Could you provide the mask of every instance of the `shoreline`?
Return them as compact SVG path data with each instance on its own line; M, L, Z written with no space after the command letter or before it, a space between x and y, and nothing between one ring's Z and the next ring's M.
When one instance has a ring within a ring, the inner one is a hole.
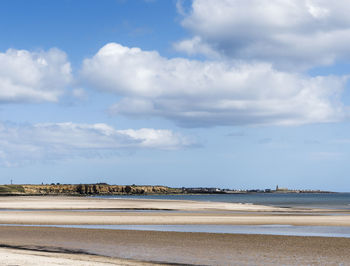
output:
M105 197L112 196L142 196L153 196L184 195L197 195L195 196L204 195L225 195L248 194L268 194L266 195L273 194L342 194L342 193L346 194L350 193L350 192L325 191L309 192L301 192L287 191L283 192L282 190L278 192L230 192L196 193L180 193L182 192L174 193L142 193L138 194L118 193L117 194L109 193L84 194L72 193L51 193L47 194L37 193L0 193L0 197L23 196L36 196L51 197L49 196L57 197L61 196L66 197L96 197L103 196L101 197L107 196Z
M104 229L57 227L50 227L44 225L60 225L64 226L75 225L146 225L155 226L188 225L196 227L203 226L266 225L334 226L350 229L350 211L302 208L286 208L249 204L242 204L222 202L211 202L184 200L135 199L81 197L42 197L20 197L0 197L0 257L2 251L11 261L7 265L40 265L16 262L18 252L18 248L30 249L29 253L19 254L24 261L35 261L36 255L45 260L41 265L106 265L105 259L125 260L114 264L131 265L151 265L168 263L212 265L229 265L233 263L242 265L273 264L293 265L308 264L350 264L350 255L347 250L350 245L350 238L339 237L295 236L259 234L160 231L117 229ZM87 256L102 255L102 261L97 262ZM76 263L70 263L66 255L75 256ZM67 252L67 254L59 253L53 256L55 250ZM35 252L43 252L40 256ZM48 256L49 249L53 252ZM9 248L4 250L1 246Z
M337 210L297 208L286 208L249 204L242 204L222 202L211 202L182 200L126 199L108 199L88 197L39 197L22 197L0 198L0 224L66 225L65 224L80 225L119 225L123 224L136 225L176 225L180 224L187 225L269 225L328 226L345 226L350 227L350 210Z
M251 189L243 190L225 189L209 187L199 187L195 188L191 187L180 187L175 188L162 185L110 185L106 183L84 184L67 184L53 183L51 184L12 184L0 185L0 195L70 195L86 195L84 196L93 195L166 195L175 194L179 195L194 194L203 194L207 195L212 194L238 194L261 193L269 194L274 193L333 193L337 193L331 191L294 189L292 190L284 188L283 189L276 187L276 190L272 189Z
M350 255L348 251L350 239L344 238L258 235L228 234L187 233L175 232L161 232L147 231L83 229L35 227L0 227L1 245L7 245L11 250L15 247L22 249L30 249L40 252L55 251L59 250L69 254L75 253L78 258L84 259L87 253L91 256L101 256L107 259L125 259L134 265L141 265L145 263L174 264L172 263L185 264L225 265L236 263L241 265L262 264L282 264L286 265L305 264L350 264ZM58 258L64 259L64 257L58 254Z

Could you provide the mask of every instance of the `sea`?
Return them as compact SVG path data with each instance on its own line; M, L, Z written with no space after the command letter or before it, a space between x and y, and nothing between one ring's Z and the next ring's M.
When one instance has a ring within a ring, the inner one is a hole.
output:
M94 197L109 198L146 199L178 200L191 200L196 201L219 202L242 203L248 203L262 205L281 207L319 208L330 209L337 209L350 210L350 193L246 193L238 194L185 194L163 195L127 195L105 196L96 196Z

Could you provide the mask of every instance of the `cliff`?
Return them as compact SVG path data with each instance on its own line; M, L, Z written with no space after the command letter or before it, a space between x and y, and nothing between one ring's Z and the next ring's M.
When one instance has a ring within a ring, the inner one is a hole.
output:
M159 194L180 193L182 190L167 187L165 186L139 186L119 185L97 184L84 184L72 185L68 184L66 185L4 185L0 186L0 195L66 195L114 195L133 194L137 195L146 194Z

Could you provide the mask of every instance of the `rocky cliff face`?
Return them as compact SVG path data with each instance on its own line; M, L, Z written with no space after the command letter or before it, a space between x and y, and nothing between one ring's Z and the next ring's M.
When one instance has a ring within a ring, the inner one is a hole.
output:
M59 194L70 195L109 195L132 194L159 194L178 193L182 191L164 186L138 186L118 185L96 184L80 184L78 185L22 185L24 192L23 194L38 195L55 195Z

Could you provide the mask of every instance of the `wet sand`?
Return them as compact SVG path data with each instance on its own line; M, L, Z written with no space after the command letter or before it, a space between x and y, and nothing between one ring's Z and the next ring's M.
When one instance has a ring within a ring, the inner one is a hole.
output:
M0 227L0 256L5 256L9 263L0 265L29 265L24 261L35 262L36 255L47 261L37 265L90 265L86 262L92 261L92 265L103 265L107 263L117 265L142 265L142 261L164 263L219 265L249 265L266 264L301 265L324 264L331 265L350 264L350 238L307 237L260 235L199 233L143 231L99 229L16 226L4 226ZM278 208L267 206L214 202L178 201L164 200L112 199L103 199L84 197L0 197L0 224L53 225L83 225L146 224L213 225L271 225L275 224L302 225L325 225L350 227L350 215L346 211L293 208ZM116 261L120 259L132 259L132 261ZM69 262L74 259L74 263Z
M331 265L345 265L350 264L350 239L344 238L304 237L260 235L248 235L166 232L142 231L61 228L29 227L0 227L1 244L23 249L61 251L61 252L98 254L103 256L148 261L186 264L217 265L230 265L234 264L245 265L267 265L271 264L286 265L310 265L314 264ZM82 255L82 259L87 255Z
M0 224L37 224L41 225L70 224L74 225L85 224L168 224L203 224L232 225L259 225L274 224L285 225L344 226L350 226L350 215L338 214L336 210L326 210L291 208L281 208L248 204L243 204L216 202L181 201L169 200L148 200L126 199L105 199L82 197L0 197ZM147 212L137 212L137 210L154 210ZM130 210L125 213L121 210ZM329 213L333 215L324 215Z
M75 225L96 225L94 224L109 225L127 224L138 225L159 225L163 224L176 225L178 224L183 225L203 224L212 225L289 225L312 226L350 226L350 216L339 215L306 215L286 214L282 215L277 213L273 214L245 214L209 213L195 213L191 212L185 213L158 213L118 212L79 212L29 211L24 212L16 211L0 211L0 224L50 225L64 225L68 224Z

